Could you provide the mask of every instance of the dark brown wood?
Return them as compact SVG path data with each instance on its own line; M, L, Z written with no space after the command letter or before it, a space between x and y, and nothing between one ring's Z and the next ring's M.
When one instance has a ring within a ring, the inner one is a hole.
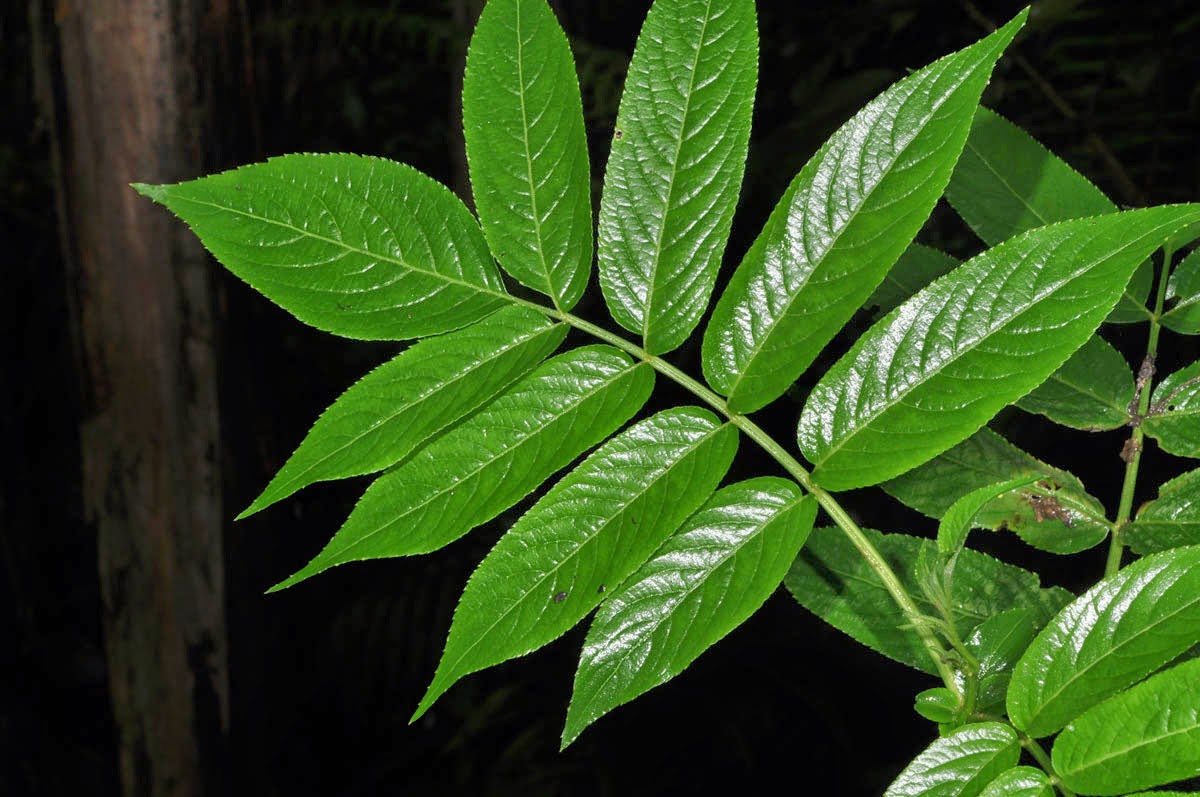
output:
M80 432L84 506L97 535L111 704L118 736L119 768L125 795L176 797L223 793L229 716L217 387L214 334L213 266L186 227L128 188L131 181L168 182L195 177L211 166L207 138L215 115L211 101L229 63L223 41L237 35L229 0L60 0L52 7L34 0L31 17L42 30L40 95L58 155L60 208L87 407Z

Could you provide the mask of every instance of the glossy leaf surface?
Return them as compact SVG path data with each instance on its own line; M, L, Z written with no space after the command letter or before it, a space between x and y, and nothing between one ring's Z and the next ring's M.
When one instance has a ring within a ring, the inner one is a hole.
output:
M1145 505L1139 510L1136 521L1124 531L1124 540L1136 552L1143 555L1181 546L1200 544L1200 468L1184 474L1163 484L1159 489L1158 497Z
M1098 336L1093 336L1044 382L1015 403L1023 410L1043 415L1061 425L1090 431L1116 429L1129 422L1129 408L1135 389L1133 373L1123 355Z
M1121 795L1131 790L1167 784L1200 775L1200 659L1193 659L1156 675L1090 710L1070 723L1056 739L1052 753L1054 766L1066 786L1082 794L1095 795Z
M1028 491L1010 493L991 502L976 514L974 525L979 528L1012 530L1031 545L1055 553L1072 553L1092 547L1105 539L1109 532L1102 505L1087 493L1079 479L1067 472L1052 467L1018 448L990 429L984 428L956 446L910 472L882 484L884 490L908 506L930 517L941 518L953 503L968 492L998 482L1024 476L1036 476L1041 485L1055 489L1053 500L1036 497Z
M438 696L464 675L535 650L566 632L604 599L604 590L619 585L654 553L664 540L711 495L728 468L737 449L738 437L735 427L719 424L713 414L699 408L683 407L661 412L621 433L596 451L555 485L501 539L470 578L455 613L443 657L414 718L424 713Z
M586 289L593 251L590 171L579 86L569 43L545 0L490 0L481 14L471 40L463 82L463 130L476 209L491 248L503 268L523 284L551 297L558 308L570 310Z
M704 337L702 363L707 382L728 398L730 409L745 413L764 407L787 389L870 295L911 242L940 197L965 140L980 97L997 60L1025 21L1025 11L1005 26L979 42L917 71L878 96L836 132L795 177L718 301Z
M937 249L914 243L906 249L867 301L865 306L876 306L881 314L888 312L914 295L934 280L946 274L961 263L958 259Z
M920 292L872 327L822 378L810 395L797 430L800 448L814 466L813 478L829 490L841 490L870 485L902 474L971 436L999 410L1039 385L1092 335L1119 297L1134 267L1179 229L1200 218L1200 206L1175 206L1146 209L1064 222L1024 233L978 256Z
M702 653L752 615L777 588L808 535L816 515L816 503L792 482L770 476L737 483L719 490L666 541L660 549L601 606L585 639L562 740L564 748L598 717L678 675Z
M1021 608L1005 611L990 617L974 629L963 643L978 662L976 707L981 710L1000 708L1002 714L1007 689L1013 668L1044 623L1045 617L1030 609Z
M993 246L1021 232L1061 221L1116 212L1119 208L1096 186L1019 127L989 109L980 108L961 156L946 190L947 199L978 236L989 246ZM1109 320L1124 323L1149 320L1150 314L1145 304L1153 274L1150 261L1138 269Z
M1162 316L1161 323L1167 328L1182 334L1200 334L1200 248L1192 252L1176 265L1169 279L1167 297L1169 304L1167 312Z
M303 322L335 334L358 339L405 339L438 334L471 324L505 304L503 285L479 226L465 206L447 188L409 166L378 158L341 154L302 154L282 156L182 184L134 187L186 221L205 246L228 269Z
M248 516L313 483L375 472L390 466L409 455L434 434L489 401L547 357L565 338L566 326L552 325L534 309L506 308L462 330L421 341L375 369L351 386L322 414L304 440L256 500L238 518Z
M600 280L610 312L620 325L642 337L646 349L655 355L673 350L688 338L707 306L728 236L745 166L757 72L758 46L754 0L657 0L648 14L629 67L606 172L598 226Z
M627 356L605 345L575 349L548 361L492 403L434 441L402 465L378 478L367 490L334 538L308 565L273 589L283 589L336 565L352 561L420 554L439 549L518 502L577 456L608 437L638 411L647 400L655 382L652 370L645 364L633 366Z
M1152 406L1157 411L1145 420L1144 427L1147 434L1155 439L1163 450L1180 456L1200 458L1200 360L1166 377L1154 390L1152 397Z
M1016 764L1020 754L1020 747L1015 733L1006 725L994 722L968 725L936 740L920 754L911 763L888 788L883 797L977 797L993 779Z
M929 673L936 672L926 650L880 580L849 541L835 528L816 528L794 563L784 583L801 605L847 635L890 658ZM960 636L966 636L983 621L1006 610L1023 607L1031 609L1043 623L1071 599L1071 594L1058 588L1042 589L1037 575L966 548L960 555L955 571L954 612ZM934 614L934 607L919 595L917 563L924 547L935 553L935 542L899 534L882 534L867 529L867 534L925 614Z
M1004 772L994 780L980 793L980 797L1053 797L1056 793L1045 773L1038 769L1027 766L1018 766Z
M1157 670L1200 641L1200 547L1188 547L1162 553L1135 562L1103 580L1063 610L1040 633L1015 667L1007 697L1008 714L1015 726L1038 738L1055 732L1088 709Z

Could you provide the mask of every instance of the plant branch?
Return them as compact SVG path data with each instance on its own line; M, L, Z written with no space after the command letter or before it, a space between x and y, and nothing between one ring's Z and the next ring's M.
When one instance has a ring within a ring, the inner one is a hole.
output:
M1050 778L1052 783L1063 797L1075 797L1075 793L1063 785L1053 766L1050 757L1036 740L1018 729L1013 728L1017 733L1021 746L1028 751L1038 764Z
M1105 570L1105 576L1111 576L1119 570L1124 548L1122 533L1131 516L1142 452L1144 445L1144 431L1142 423L1150 407L1151 390L1155 369L1158 343L1161 330L1160 318L1163 310L1174 250L1171 244L1163 246L1163 255L1155 299L1155 308L1151 318L1146 353L1138 372L1135 397L1130 409L1132 432L1122 451L1122 457L1126 463L1125 473Z
M567 312L515 297L508 297L517 303L530 307L606 342L645 362L717 411L774 459L812 496L848 538L875 573L922 641L946 687L962 701L963 697L961 687L950 664L950 654L938 639L901 581L863 531L831 494L815 483L807 470L765 431L746 416L731 412L723 398L675 366L618 335Z

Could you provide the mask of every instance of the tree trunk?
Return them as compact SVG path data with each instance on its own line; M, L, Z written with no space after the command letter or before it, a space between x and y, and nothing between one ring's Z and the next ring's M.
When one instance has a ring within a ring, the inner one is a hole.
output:
M224 41L235 41L231 0L56 0L31 0L43 117L49 122L57 163L60 221L81 364L85 413L80 429L84 507L97 536L110 697L118 738L119 768L124 795L181 797L224 792L229 715L212 265L188 229L127 187L131 181L171 182L198 176L210 163L215 89L235 70Z

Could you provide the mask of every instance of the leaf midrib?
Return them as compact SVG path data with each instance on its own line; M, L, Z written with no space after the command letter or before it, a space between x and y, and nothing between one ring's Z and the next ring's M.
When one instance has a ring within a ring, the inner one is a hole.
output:
M520 108L522 120L522 138L525 154L526 173L537 248L537 253L546 287L546 292L556 308L561 310L559 294L554 290L550 269L546 261L541 219L538 208L537 192L538 188L533 175L533 158L530 145L530 126L528 120L526 100L526 86L524 78L524 46L521 34L521 2L515 3L516 62L518 75Z
M451 379L437 383L433 387L410 398L395 411L382 417L372 426L356 434L344 443L331 450L293 475L279 489L283 489L303 479L306 474L332 457L342 452L347 448L357 443L364 437L375 432L381 427L390 423L402 414L415 406L425 403L429 398L457 384L482 368L554 329L554 324L539 328L534 332L513 340L502 348L488 353L481 359L472 360L468 368L457 373Z
M1114 644L1105 652L1081 668L1074 669L1058 688L1044 696L1039 710L1030 717L1026 725L1032 725L1035 720L1044 713L1046 709L1059 699L1064 691L1099 664L1106 661L1114 654L1143 635L1159 627L1179 614L1200 604L1200 593L1194 598L1167 614L1162 616L1152 624L1145 625L1123 640ZM1178 576L1180 577L1170 586L1177 584L1191 573L1190 567ZM1119 590L1108 607L1120 602ZM1139 592L1137 598L1145 592ZM1165 571L1159 571L1159 576Z
M618 511L615 515L609 517L566 556L535 581L517 600L512 603L484 630L476 634L474 639L456 658L453 664L444 668L447 673L458 674L458 666L471 651L477 646L506 618L566 563L575 559L584 548L593 542L600 533L622 515L670 472L702 445L715 438L729 424L718 424L698 439L683 449L675 461L658 470Z
M1019 192L1013 187L1002 173L996 169L983 153L973 146L969 135L965 146L971 150L995 177L1037 220L1043 226L1052 223ZM1149 318L1152 314L1145 304L1130 293L1127 284L1122 294L1122 298L1128 298L1132 304ZM1074 174L1089 185L1099 191L1099 189L1065 162L1057 159ZM1057 158L1035 139L1031 139L1052 158ZM1111 200L1107 196L1100 192L1106 201L1112 204ZM1111 212L1115 212L1119 209L1113 203ZM1068 219L1059 219L1063 221Z
M878 178L863 195L863 199L846 220L829 239L814 263L805 251L805 259L812 263L801 285L795 290L781 309L767 324L766 330L750 348L750 354L744 360L745 364L727 392L731 396L735 395L739 386L751 372L752 367L777 328L792 315L791 309L810 282L813 273L825 261L885 179L890 175L895 165L907 150L925 129L937 112L974 73L979 66L978 62L974 67L950 88L943 95L925 116L916 132L905 141ZM787 230L789 214L784 213L783 228ZM789 208L794 205L797 197L793 195ZM827 154L827 150L823 147L818 154Z
M671 212L671 200L679 173L678 165L687 129L687 122L701 53L705 47L705 37L711 16L713 0L707 0L704 16L692 65L688 78L688 86L683 99L683 107L674 154L671 160L670 175L665 196L662 205L664 209L662 221L658 226L652 251L653 261L650 278L647 282L647 293L643 312L642 333L643 346L648 344L654 304L655 289L662 257L662 242Z
M718 560L709 567L704 568L703 574L689 585L662 602L669 608L657 610L650 622L642 627L648 630L647 635L654 633L669 619L668 615L675 611L682 603L705 584L722 567L747 545L761 538L765 529L784 515L801 504L806 496L802 494L798 497L790 500L764 521L756 524L752 530L737 544L721 555ZM593 689L593 694L602 693L621 668L613 666L601 684ZM692 532L701 531L702 526L678 536L682 537ZM611 662L615 659L609 658L606 662ZM625 656L630 652L626 649Z
M1126 747L1112 751L1104 755L1088 761L1085 765L1070 771L1070 774L1077 775L1092 769L1113 758L1125 755L1141 748L1149 746L1178 735L1195 733L1200 730L1200 716L1193 719L1192 723L1188 726L1174 730L1152 737L1143 737L1136 742ZM1163 784L1154 783L1147 786L1154 786Z
M422 509L440 497L453 491L502 459L512 455L534 439L541 437L547 427L578 411L583 404L603 391L609 389L623 378L630 376L640 367L645 367L644 363L623 366L621 371L609 376L600 384L583 394L577 394L577 401L563 411L555 414L531 432L523 435L498 456L486 459L477 467L463 475L455 481L439 489L418 504L406 509L402 515L392 518L385 523L360 536L348 545L340 549L330 556L340 556L360 544L405 518ZM474 417L483 418L487 416L486 411ZM470 428L462 425L459 429Z
M826 462L878 418L890 411L904 398L924 386L948 367L960 361L984 342L1003 330L1018 318L1033 309L1059 290L1091 270L1114 258L1160 229L1175 225L1173 221L1162 223L1152 231L1148 232L1078 269L1063 279L1048 286L1028 301L1019 311L1012 314L967 342L963 347L957 349L933 370L921 374L921 378L894 394L884 395L887 400L879 409L864 415L856 415L857 426L850 435L843 438L838 444L827 449L817 464ZM857 344L851 351L857 358L862 352L863 347Z

